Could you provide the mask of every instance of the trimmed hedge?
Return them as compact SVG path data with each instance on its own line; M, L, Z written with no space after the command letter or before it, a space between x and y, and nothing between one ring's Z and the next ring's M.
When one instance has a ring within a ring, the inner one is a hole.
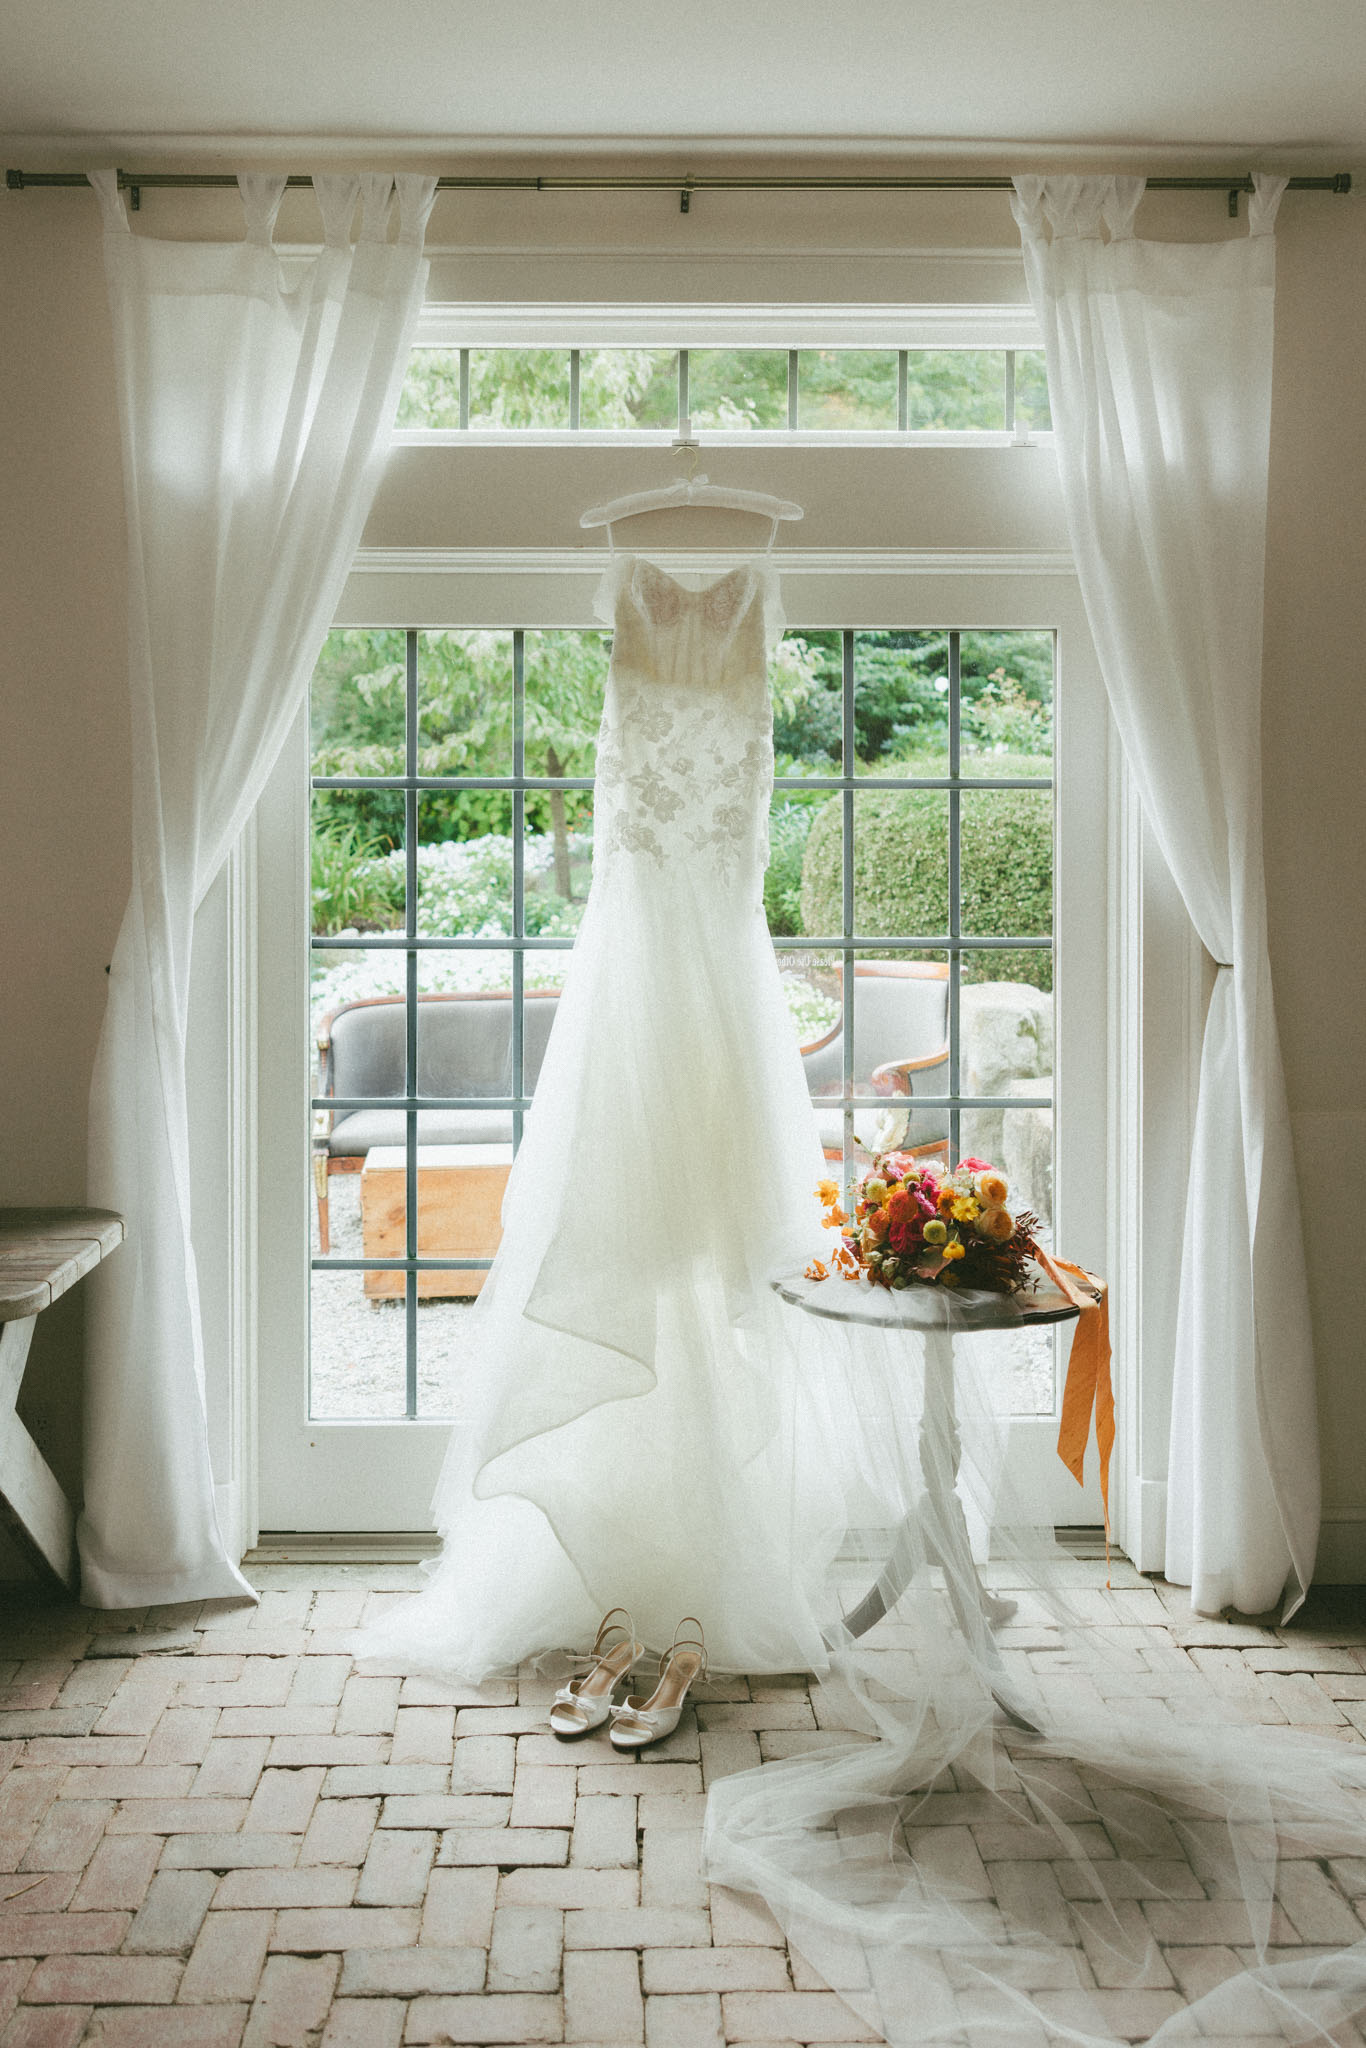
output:
M948 930L947 802L942 791L870 791L855 798L855 931L866 934L937 934ZM961 903L963 932L980 936L1045 934L1051 931L1053 884L1053 819L1051 794L1043 791L986 791L963 796L961 824ZM834 797L817 811L806 845L801 888L802 924L811 936L836 935L842 930L841 798ZM1025 949L963 955L964 981L1013 980L1052 990L1052 952ZM1025 776L1051 773L1051 763L1025 756L1001 757L998 773Z

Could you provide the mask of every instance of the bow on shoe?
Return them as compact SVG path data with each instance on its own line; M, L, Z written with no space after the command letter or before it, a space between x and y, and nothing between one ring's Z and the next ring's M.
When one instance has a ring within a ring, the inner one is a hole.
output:
M585 1735L607 1721L616 1685L627 1675L644 1650L635 1636L633 1621L625 1608L614 1608L602 1619L591 1653L575 1660L588 1666L582 1675L571 1679L556 1692L548 1718L553 1733L565 1740Z

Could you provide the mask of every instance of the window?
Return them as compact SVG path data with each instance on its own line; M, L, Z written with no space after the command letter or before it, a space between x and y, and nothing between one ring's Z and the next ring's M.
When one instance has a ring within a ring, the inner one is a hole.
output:
M502 1184L518 1142L590 880L595 742L611 643L599 629L533 627L493 630L338 630L328 638L311 692L312 1020L321 1053L315 1091L311 1413L321 1419L435 1419L450 1414L459 1388L466 1305L492 1258ZM1011 1157L1016 1195L1050 1225L1052 1196L1053 762L1054 634L1049 630L791 629L771 666L776 767L764 901L822 1143L835 1172L858 1170L873 1148L904 1144L932 1155ZM1047 1337L1023 1340L1013 1361L1016 1407L1033 1414L1052 1409L1052 1347Z
M916 432L1013 431L1019 426L1050 428L1042 351L1010 348L610 347L568 348L421 344L413 351L396 418L399 429L486 431L648 432L672 435L683 426L720 433L796 432L835 436Z

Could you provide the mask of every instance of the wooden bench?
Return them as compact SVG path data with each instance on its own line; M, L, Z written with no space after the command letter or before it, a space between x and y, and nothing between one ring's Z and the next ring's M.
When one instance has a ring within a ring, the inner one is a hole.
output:
M37 1317L124 1240L124 1219L112 1211L81 1209L0 1208L0 1519L25 1553L74 1591L78 1580L74 1509L15 1411Z

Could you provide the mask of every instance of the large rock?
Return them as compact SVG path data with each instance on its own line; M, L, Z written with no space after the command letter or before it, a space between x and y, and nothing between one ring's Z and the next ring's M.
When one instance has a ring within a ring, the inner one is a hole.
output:
M1009 1203L1012 1210L1033 1210L1045 1231L1051 1233L1053 1198L1053 1110L1033 1107L1005 1110L1002 1114L1002 1139L999 1162L1009 1185ZM1052 1076L1043 1075L1011 1081L1006 1092L1015 1095L1052 1095Z
M1050 994L1023 983L999 981L963 985L960 994L960 1084L964 1095L1002 1096L1051 1092L1051 1080L1044 1086L1021 1087L1017 1084L1051 1076L1053 1061L1053 1000ZM1015 1186L1005 1159L1005 1117L1049 1116L1048 1112L1008 1112L990 1109L962 1112L960 1141L962 1152L998 1163ZM1048 1205L1051 1211L1051 1162Z

